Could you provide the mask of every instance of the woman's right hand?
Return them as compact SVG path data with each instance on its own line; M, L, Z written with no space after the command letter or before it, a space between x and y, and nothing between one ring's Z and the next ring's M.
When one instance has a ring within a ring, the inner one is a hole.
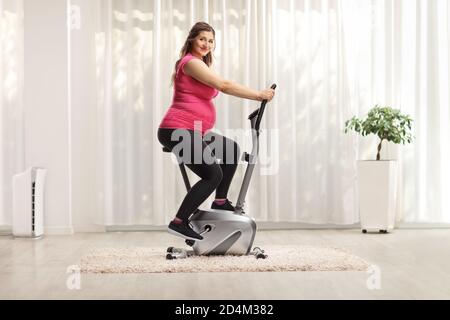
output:
M272 100L275 94L275 90L270 88L268 89L266 89L259 92L259 100L261 101L265 100L270 101Z

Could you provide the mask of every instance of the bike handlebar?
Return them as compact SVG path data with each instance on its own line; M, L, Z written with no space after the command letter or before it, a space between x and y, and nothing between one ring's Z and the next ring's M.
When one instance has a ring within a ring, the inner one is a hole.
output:
M260 107L258 109L251 113L248 119L251 120L256 116L257 116L255 127L256 130L259 131L260 125L265 109L266 103L267 105L268 100L263 100ZM277 86L276 84L272 84L271 89L275 90Z

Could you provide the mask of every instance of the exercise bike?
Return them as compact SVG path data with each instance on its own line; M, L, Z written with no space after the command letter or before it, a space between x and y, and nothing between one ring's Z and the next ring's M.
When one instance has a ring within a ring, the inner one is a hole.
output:
M245 214L244 209L245 198L249 187L252 174L258 158L259 150L259 146L260 124L264 113L267 100L263 100L259 108L250 114L248 118L250 120L252 132L252 150L250 154L244 152L242 160L247 162L247 166L234 212L223 210L212 209L204 210L197 209L190 217L189 221L190 227L204 238L200 241L186 240L184 242L194 250L171 247L167 248L166 259L180 259L195 255L253 255L258 259L265 259L267 256L264 251L258 247L251 250L256 232L257 228L256 221ZM188 193L191 187L184 164L180 162L179 166L183 179L185 185ZM163 151L169 153L172 151L164 147ZM275 89L277 85L273 84L270 88Z

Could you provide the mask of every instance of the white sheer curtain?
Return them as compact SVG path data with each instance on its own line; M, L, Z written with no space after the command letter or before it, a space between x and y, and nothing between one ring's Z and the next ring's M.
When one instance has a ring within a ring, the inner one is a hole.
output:
M163 154L156 136L157 127L171 100L170 78L181 47L191 26L197 21L207 21L215 28L217 40L215 69L224 77L260 89L278 83L277 97L269 106L266 115L260 165L253 178L246 205L248 212L259 221L349 224L358 222L356 183L356 159L374 158L375 140L342 134L344 122L354 114L364 116L370 107L378 103L400 108L415 119L415 143L407 146L386 145L383 156L400 159L399 214L405 221L450 222L450 206L448 197L450 173L447 167L450 152L449 135L449 5L447 0L246 0L181 1L169 0L97 0L99 16L96 32L96 48L99 149L98 171L100 212L106 225L165 225L174 215L185 193L177 167L168 154ZM246 116L257 107L257 103L220 94L215 101L218 116L216 130L237 139L244 151L248 148L249 136L242 128L248 128ZM245 166L240 166L229 195L233 202L237 196Z
M23 169L24 148L23 141L23 23L23 13L22 0L0 0L0 225L12 225L12 219L11 213L12 209L12 176Z
M366 114L368 107L376 103L391 105L412 116L415 121L414 128L415 141L409 147L388 145L386 157L399 159L399 195L398 218L408 222L450 222L450 199L447 195L450 190L450 171L448 167L450 156L449 127L450 123L449 82L450 5L447 0L415 1L401 0L391 1L345 1L344 20L348 67L349 100L355 113ZM359 157L373 157L375 141L359 139L356 150L359 150Z

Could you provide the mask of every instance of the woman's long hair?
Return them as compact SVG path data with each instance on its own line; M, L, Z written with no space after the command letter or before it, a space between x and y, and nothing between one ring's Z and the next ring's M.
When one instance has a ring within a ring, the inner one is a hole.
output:
M183 57L187 54L191 52L192 48L192 43L197 36L203 31L212 32L215 39L215 30L208 24L204 22L197 22L191 29L187 38L180 52L180 56L179 60L175 63L175 71L172 77L172 85L174 83L178 66ZM203 56L203 61L209 66L211 66L213 62L212 52L209 52L204 58Z

